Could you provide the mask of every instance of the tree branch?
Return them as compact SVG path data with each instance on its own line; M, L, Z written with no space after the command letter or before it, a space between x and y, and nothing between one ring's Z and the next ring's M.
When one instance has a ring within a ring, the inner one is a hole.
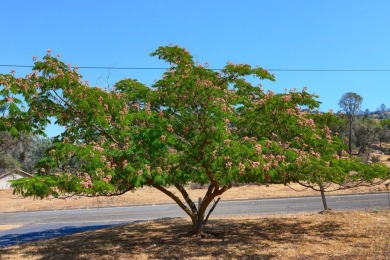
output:
M202 201L199 209L197 209L201 212L205 212L208 206L215 197L220 195L232 187L232 185L231 184L223 186L221 189L214 188L214 192L210 193L209 194L209 190L212 188L209 187L208 191Z
M175 184L175 186L180 192L187 203L191 209L194 215L197 214L197 209L195 204L190 198L187 192L184 188L184 187L179 184Z
M63 98L55 91L53 91L56 96L63 102L64 102L64 104L68 106L68 108L77 114L83 114L75 108L69 104L69 102ZM91 125L97 130L103 133L111 139L111 140L117 144L119 144L119 142L110 134L104 129L98 126L94 123Z
M221 198L219 197L214 203L212 207L209 211L204 221L204 225L206 225L207 222L210 215L213 211L220 200Z
M157 189L165 194L174 200L187 214L188 215L192 218L193 218L193 214L187 206L176 196L173 193L161 186L156 184L152 179L149 179L148 182L149 185Z

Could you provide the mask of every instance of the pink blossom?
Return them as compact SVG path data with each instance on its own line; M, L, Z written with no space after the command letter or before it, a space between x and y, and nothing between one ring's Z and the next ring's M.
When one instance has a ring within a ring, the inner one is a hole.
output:
M6 96L6 100L11 103L13 103L13 98L8 96L7 98Z
M89 188L93 186L93 184L90 177L88 173L84 173L84 178L85 180L81 182L81 185L85 188Z
M133 102L132 107L138 111L139 111L140 107L139 103L134 103Z
M254 169L259 167L261 164L260 162L252 161L252 168L254 168Z
M244 164L240 162L238 167L239 169L239 171L241 175L245 173L245 165Z
M212 152L212 156L214 160L217 159L217 150L215 150Z
M279 162L275 160L274 162L273 160L273 167L277 167L279 163Z
M243 141L249 141L252 139L250 137L246 136L244 136L243 139Z
M159 112L159 116L162 117L164 116L163 110L160 109Z
M282 99L284 102L288 102L291 101L291 96L289 95L284 95L283 97L282 95Z
M51 191L53 192L57 192L58 194L59 190L58 187L50 187Z
M262 148L260 144L256 144L255 147L256 153L259 154L262 152Z
M112 179L112 175L108 175L104 178L103 179L104 182L109 183Z
M128 166L128 161L126 160L125 159L122 163L122 167L125 168Z

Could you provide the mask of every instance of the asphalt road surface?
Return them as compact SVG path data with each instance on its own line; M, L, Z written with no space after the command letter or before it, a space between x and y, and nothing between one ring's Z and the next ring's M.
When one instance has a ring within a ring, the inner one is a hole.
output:
M164 204L162 205L153 205L122 207L45 211L6 213L0 213L0 225L23 225L22 227L3 231L0 231L0 247L4 247L19 243L55 237L90 230L140 221L164 218L184 217L188 216L175 204ZM319 197L304 197L248 200L226 201L220 201L210 217L218 217L238 215L251 215L285 213L312 212L318 212L324 209L320 195ZM373 194L364 194L331 196L327 196L327 206L333 210L375 210L389 208L390 204L388 193L375 193Z

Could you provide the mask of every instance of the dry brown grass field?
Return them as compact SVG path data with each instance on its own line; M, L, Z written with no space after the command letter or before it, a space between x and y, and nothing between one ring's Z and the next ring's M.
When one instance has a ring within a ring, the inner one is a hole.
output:
M245 216L231 218L211 219L208 225L214 236L205 238L190 236L187 232L190 228L189 219L172 219L142 222L121 226L75 234L64 237L22 244L0 249L0 259L141 259L390 259L390 210L382 211L358 211L332 212L328 214L308 213L251 217Z

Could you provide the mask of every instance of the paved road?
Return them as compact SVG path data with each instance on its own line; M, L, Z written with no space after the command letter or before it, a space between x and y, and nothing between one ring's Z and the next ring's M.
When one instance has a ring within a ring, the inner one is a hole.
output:
M139 221L163 218L184 217L187 216L176 204L165 204L163 205L154 205L123 207L68 210L46 211L7 213L0 213L0 224L17 224L24 225L23 227L4 231L0 231L0 247L8 246L17 243L59 236L89 230ZM300 197L296 198L287 198L231 201L221 201L216 208L211 217L238 215L253 215L279 213L318 212L322 210L322 201L320 197ZM387 193L378 193L374 194L365 194L351 195L329 196L327 198L328 207L334 210L355 210L364 209L373 210L385 208L389 208L389 201Z

